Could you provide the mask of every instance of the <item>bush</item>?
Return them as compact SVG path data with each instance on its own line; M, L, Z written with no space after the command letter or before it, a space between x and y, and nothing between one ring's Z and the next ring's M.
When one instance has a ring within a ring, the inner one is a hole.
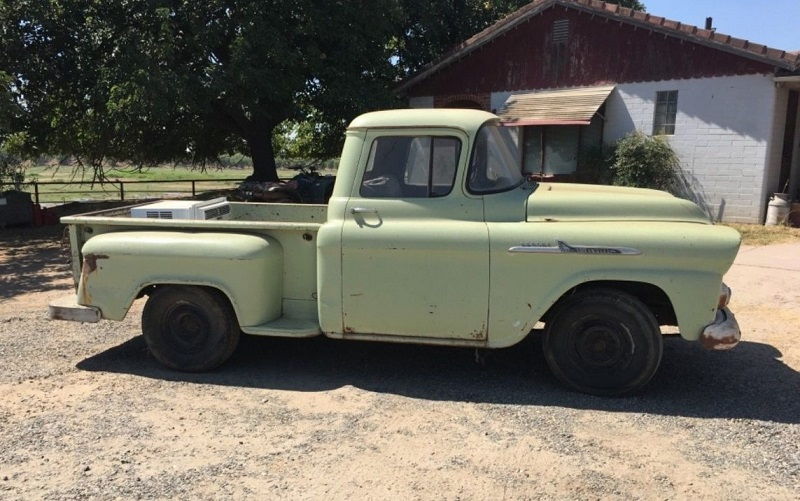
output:
M615 185L657 189L669 191L675 189L679 164L679 160L671 146L663 137L649 136L637 131L620 140L616 145L613 158L612 170L614 175L613 181Z
M20 184L24 182L25 174L24 165L20 156L14 152L14 147L4 143L0 147L0 185L12 185L15 189L20 190Z
M576 172L576 181L582 183L607 185L613 183L614 174L612 168L614 157L613 149L609 151L601 146L584 147L579 153L578 162L578 169Z

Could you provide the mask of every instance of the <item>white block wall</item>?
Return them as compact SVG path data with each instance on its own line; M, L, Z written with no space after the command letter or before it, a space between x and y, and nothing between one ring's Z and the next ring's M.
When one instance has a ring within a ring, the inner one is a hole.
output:
M625 84L619 84L606 102L604 138L606 143L614 142L636 129L648 134L652 134L656 91L678 90L678 109L675 135L667 137L679 156L693 198L707 209L714 217L725 221L758 223L762 222L769 190L773 190L782 142L783 123L779 115L785 115L785 99L780 99L771 75L737 76Z

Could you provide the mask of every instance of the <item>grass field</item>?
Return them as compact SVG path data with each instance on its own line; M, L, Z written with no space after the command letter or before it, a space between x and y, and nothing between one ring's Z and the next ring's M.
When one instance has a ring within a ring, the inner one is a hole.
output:
M54 203L84 200L120 200L120 185L117 181L123 181L125 199L160 198L178 197L191 195L192 187L190 180L195 180L196 192L233 188L238 183L224 180L241 180L251 173L250 168L209 168L203 171L180 166L153 167L141 170L131 169L108 169L106 174L110 182L91 184L91 171L82 171L73 167L33 166L26 171L26 182L51 183L79 182L83 184L39 184L39 199L41 203ZM282 178L292 177L295 172L288 170L279 170L278 175ZM31 185L24 185L23 189L32 193L35 188Z

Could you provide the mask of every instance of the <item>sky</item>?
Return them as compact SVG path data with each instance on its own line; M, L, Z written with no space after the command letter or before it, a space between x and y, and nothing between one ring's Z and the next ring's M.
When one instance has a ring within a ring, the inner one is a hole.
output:
M722 33L787 51L800 50L800 0L774 0L764 1L742 0L641 0L651 14L702 27L704 26L706 17L713 17L714 27Z

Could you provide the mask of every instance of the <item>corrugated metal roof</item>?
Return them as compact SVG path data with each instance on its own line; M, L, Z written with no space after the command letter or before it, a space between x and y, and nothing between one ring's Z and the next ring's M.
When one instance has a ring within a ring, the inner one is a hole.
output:
M502 121L510 125L588 125L592 118L614 89L614 85L565 89L515 94L509 97L498 114Z

